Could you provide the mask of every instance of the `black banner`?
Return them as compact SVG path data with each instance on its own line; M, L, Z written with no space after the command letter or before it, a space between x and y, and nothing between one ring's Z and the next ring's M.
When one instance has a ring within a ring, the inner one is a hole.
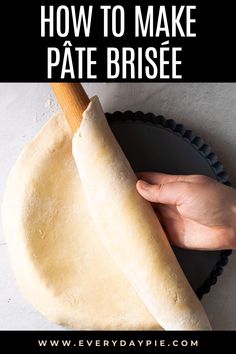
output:
M19 351L36 354L65 353L121 353L125 352L134 353L193 353L199 353L221 351L227 351L228 354L235 352L234 345L235 331L229 331L199 332L193 331L189 332L173 331L164 332L160 331L4 331L0 332L0 349L6 348L7 351L15 353Z
M106 0L66 1L60 1L33 0L35 1L8 2L1 5L0 18L1 53L0 58L0 82L43 82L47 81L118 82L126 81L131 82L169 82L236 82L234 32L235 34L234 2L212 2L204 0L181 0L177 1L131 0L110 1ZM91 15L88 7L92 6ZM82 5L84 13L80 12ZM91 17L89 22L89 13Z

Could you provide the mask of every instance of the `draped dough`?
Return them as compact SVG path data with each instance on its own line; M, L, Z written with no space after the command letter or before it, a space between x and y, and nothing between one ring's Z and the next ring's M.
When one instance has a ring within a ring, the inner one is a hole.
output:
M72 136L63 114L58 114L51 118L34 140L25 147L10 174L7 185L2 209L4 229L10 251L11 261L15 274L18 283L28 301L50 320L57 323L71 328L84 329L155 329L160 328L134 290L105 249L98 236L89 212L71 150Z
M80 127L73 140L73 154L76 162L90 212L101 240L111 256L137 292L150 312L156 320L165 329L174 330L189 330L210 329L210 325L204 310L187 280L176 258L157 218L150 204L139 195L135 186L137 179L129 163L112 133L104 115L99 101L96 96L90 103L84 114L84 118Z
M109 128L99 102L95 96L84 114L82 125L73 140L73 152L75 163L71 152L72 136L63 115L59 113L49 121L38 135L22 152L9 177L3 205L3 224L9 247L12 263L18 283L28 300L50 320L72 328L87 329L160 329L159 322L164 329L210 329L210 324L200 303L187 281L175 257L159 223L150 205L137 192L135 188L136 178L129 164Z

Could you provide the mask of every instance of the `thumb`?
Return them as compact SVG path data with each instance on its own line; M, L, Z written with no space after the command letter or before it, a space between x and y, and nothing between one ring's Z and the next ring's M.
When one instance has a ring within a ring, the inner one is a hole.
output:
M185 193L184 194L184 190L186 187L187 182L174 182L162 184L151 184L147 182L142 180L138 180L136 186L137 189L140 195L147 200L151 202L158 203L168 204L172 205L176 205L181 203L181 200Z

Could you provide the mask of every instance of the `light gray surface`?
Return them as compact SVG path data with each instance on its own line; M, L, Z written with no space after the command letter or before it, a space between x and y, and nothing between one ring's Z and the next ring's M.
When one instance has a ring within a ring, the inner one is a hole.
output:
M98 94L103 104L104 110L112 112L116 110L139 110L161 114L168 118L172 118L192 129L206 140L218 154L230 176L232 182L236 186L236 163L235 159L236 143L236 84L112 84L86 84L85 88L90 96ZM48 84L0 84L0 134L1 138L0 151L0 196L1 200L9 171L24 145L34 136L53 112L57 111L58 108ZM7 248L1 230L0 241L0 329L58 329L62 327L51 324L32 308L24 299L16 286L9 262ZM210 294L205 296L203 302L214 329L236 329L236 256L234 252L229 264L225 269L223 276L219 278L217 285L213 288Z

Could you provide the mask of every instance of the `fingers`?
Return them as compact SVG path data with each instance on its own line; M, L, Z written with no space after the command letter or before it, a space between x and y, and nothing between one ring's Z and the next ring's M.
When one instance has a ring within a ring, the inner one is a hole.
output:
M164 204L177 205L181 204L181 200L185 194L186 187L187 183L185 182L177 182L161 184L151 184L147 182L142 180L138 180L136 186L137 189L141 196L147 200L154 203L160 203Z
M192 178L195 176L187 175L174 175L162 173L152 172L140 172L136 174L138 178L143 180L151 184L161 184L175 182L182 181L189 182L187 181L192 181Z
M180 216L175 206L173 206L162 204L158 204L158 211L156 211L157 216L168 239L170 243L179 247L184 247L184 225L183 220Z

